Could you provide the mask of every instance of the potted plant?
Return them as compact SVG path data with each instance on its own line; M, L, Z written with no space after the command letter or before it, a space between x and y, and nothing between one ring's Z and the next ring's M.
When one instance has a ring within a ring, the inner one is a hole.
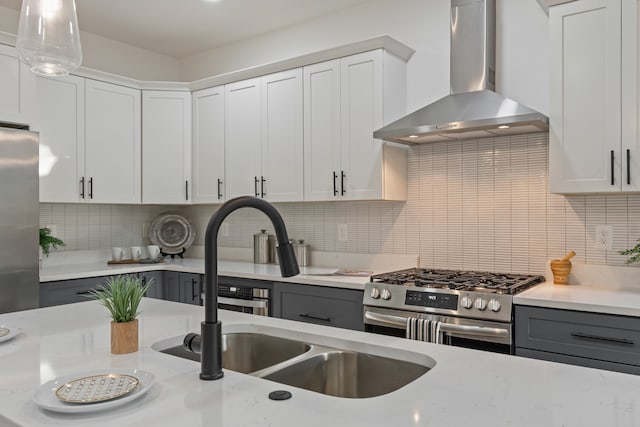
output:
M138 350L138 307L141 300L152 283L153 279L144 286L142 279L128 275L122 275L107 279L106 286L100 286L96 289L90 291L90 297L95 299L101 304L106 307L111 316L111 352L115 354L121 354L134 352Z
M39 230L40 262L42 259L42 255L48 256L51 250L60 246L64 246L64 242L60 239L52 235L50 229L46 227L40 227Z
M640 243L639 243L632 248L624 250L619 252L621 255L630 255L630 257L626 260L625 261L626 264L630 264L638 262L640 262Z

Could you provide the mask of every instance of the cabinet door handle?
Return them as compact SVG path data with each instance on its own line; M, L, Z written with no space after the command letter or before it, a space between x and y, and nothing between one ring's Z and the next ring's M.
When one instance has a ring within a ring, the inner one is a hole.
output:
M93 199L93 179L91 176L89 179L89 198L92 199Z
M255 197L259 197L258 188L258 180L257 176L254 176L254 191Z
M80 195L81 198L84 199L85 199L85 179L83 176L80 181L81 190Z
M614 150L611 150L610 154L611 172L611 185L615 185L614 174L614 158L615 160Z
M222 199L222 195L223 197L221 190L222 180L218 178L217 180L218 190L218 200Z
M265 179L262 175L261 178L261 196L263 199L266 195L265 191L264 190L266 180Z
M316 316L309 314L299 314L299 317L307 319L323 321L329 323L331 322L331 318L329 317L322 317Z
M627 149L626 152L627 176L627 185L630 185L631 183L630 163L630 149Z
M333 172L333 195L336 196L337 196L338 192L337 187L337 180L338 176L336 172L334 170Z
M344 185L346 177L346 175L343 170L342 172L341 170L341 195L344 196L346 191L345 192L345 187Z
M185 200L188 201L189 199L189 187L188 180L185 180Z
M628 345L634 345L634 341L627 339L623 338L619 338L600 336L582 333L580 332L571 332L570 335L577 338L590 340L610 342Z
M194 279L192 279L192 284L191 282L192 288L192 301L197 301L198 295L195 289L196 280Z

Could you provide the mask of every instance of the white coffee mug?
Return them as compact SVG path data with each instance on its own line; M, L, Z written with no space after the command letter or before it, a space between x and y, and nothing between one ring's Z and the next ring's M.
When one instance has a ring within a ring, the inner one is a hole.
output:
M131 249L131 257L133 260L137 260L141 258L142 254L142 247L136 246L132 246Z
M160 250L159 246L155 245L148 245L147 248L148 255L150 259L154 260L158 258L160 255Z
M121 260L123 259L124 255L124 249L121 247L112 247L111 250L112 256L112 260L116 261Z

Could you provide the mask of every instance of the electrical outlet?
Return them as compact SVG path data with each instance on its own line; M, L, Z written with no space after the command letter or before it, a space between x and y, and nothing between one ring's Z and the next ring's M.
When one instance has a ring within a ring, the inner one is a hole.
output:
M337 224L337 240L342 242L348 240L348 229L347 224L343 223L339 223L341 224Z
M229 235L229 224L225 222L223 222L221 226L221 230L223 238L224 237L228 237Z
M595 230L595 248L603 250L613 250L613 229L611 225L596 225Z

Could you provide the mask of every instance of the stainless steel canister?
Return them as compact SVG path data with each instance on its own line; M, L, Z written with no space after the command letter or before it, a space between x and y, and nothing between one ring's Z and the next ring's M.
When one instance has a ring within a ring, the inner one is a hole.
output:
M273 236L267 233L265 229L261 229L259 233L254 234L254 263L259 264L265 264L273 262L273 254L271 249L270 238L273 239Z
M304 243L304 240L300 240L294 244L294 251L299 267L305 267L310 265L311 252L311 248L309 244Z

